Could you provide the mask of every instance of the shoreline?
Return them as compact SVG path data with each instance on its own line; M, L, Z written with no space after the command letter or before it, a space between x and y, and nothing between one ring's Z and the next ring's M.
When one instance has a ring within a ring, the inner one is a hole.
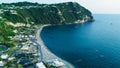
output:
M65 64L66 65L60 68L75 68L72 64L58 57L49 50L45 45L40 36L41 34L42 29L47 26L50 26L50 24L46 24L48 25L40 25L36 33L36 40L37 38L36 42L41 46L42 54L43 57L42 58L43 61L45 61L53 59L57 59Z

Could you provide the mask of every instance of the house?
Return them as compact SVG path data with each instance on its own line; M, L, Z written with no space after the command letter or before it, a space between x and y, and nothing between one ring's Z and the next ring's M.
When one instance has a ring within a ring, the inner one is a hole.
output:
M2 19L1 15L0 18L1 19Z
M9 57L8 59L9 61L15 59L15 57Z
M29 46L25 45L20 49L25 50L29 50Z
M35 43L33 43L33 45L38 45Z
M13 14L17 14L17 12L15 10L11 10L9 11Z
M17 30L13 30L14 33L18 33L18 31Z
M35 36L31 35L29 35L30 38L35 39Z
M22 35L22 39L23 38L26 36Z
M22 41L21 37L19 40L20 41Z
M46 68L44 64L41 62L40 63L36 63L36 67L39 68Z
M22 37L22 35L17 35L13 37L13 40L19 41Z
M4 66L4 62L2 61L0 61L0 66Z
M28 38L28 36L26 35L23 37Z
M4 54L2 55L1 56L2 59L7 59L8 58L8 54Z
M39 54L35 53L36 54L32 54L35 56L39 56Z
M0 8L0 14L4 13L3 12L2 8L1 10Z
M33 42L29 40L29 43L32 44Z
M12 36L8 36L8 38L12 39L13 37Z
M30 40L30 38L26 38L26 40Z
M33 26L34 29L38 29L38 26L34 25L36 26ZM33 21L33 23L34 23L34 22Z

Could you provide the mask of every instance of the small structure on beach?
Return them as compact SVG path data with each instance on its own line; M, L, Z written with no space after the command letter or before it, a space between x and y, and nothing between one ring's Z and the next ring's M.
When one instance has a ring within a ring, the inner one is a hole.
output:
M41 62L40 63L36 63L36 67L39 68L46 68L44 64Z
M53 60L49 60L46 62L50 65L57 67L61 67L65 65L65 64L57 59L51 59Z

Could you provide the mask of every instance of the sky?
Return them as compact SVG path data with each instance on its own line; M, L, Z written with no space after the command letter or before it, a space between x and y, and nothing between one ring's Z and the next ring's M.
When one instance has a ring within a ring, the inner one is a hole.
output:
M56 3L67 2L72 1L73 2L77 2L81 5L88 9L93 13L109 14L120 14L120 0L1 0L0 3L5 3L18 2L26 1L31 2L45 3L47 4Z

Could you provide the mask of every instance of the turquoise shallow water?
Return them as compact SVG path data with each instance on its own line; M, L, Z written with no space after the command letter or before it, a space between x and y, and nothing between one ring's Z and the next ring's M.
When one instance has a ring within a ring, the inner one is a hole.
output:
M41 36L45 44L48 48L49 49L55 54L65 60L73 64L77 68L120 68L120 15L115 14L117 15L111 14L112 15L106 14L94 14L94 17L96 21L92 23L82 24L63 25L59 26L55 26L45 27L42 32Z

